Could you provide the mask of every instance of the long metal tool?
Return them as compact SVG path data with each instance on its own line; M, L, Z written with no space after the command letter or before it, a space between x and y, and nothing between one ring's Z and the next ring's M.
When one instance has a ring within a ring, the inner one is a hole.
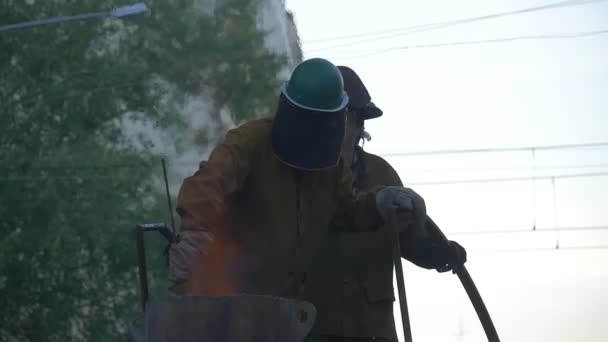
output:
M175 222L172 202L169 187L167 172L166 162L165 157L161 159L164 181L168 207L170 219L171 221L171 228L174 235L176 234Z
M412 342L412 336L410 323L409 318L409 313L407 303L406 293L405 292L404 277L401 259L401 250L399 236L399 232L393 232L392 236L393 254L393 261L395 269L396 276L398 288L399 301L400 305L402 322L404 334L404 338L405 342Z
M398 292L401 314L404 338L404 342L412 342L412 336L409 318L409 312L407 304L407 299L405 289L404 278L401 257L400 234L396 228L398 223L396 215L391 215L388 219L389 227L392 231L391 237L392 243L392 251L393 261L398 288Z
M500 342L498 335L492 320L477 288L464 264L455 271L461 282L478 316L489 342ZM427 228L430 228L429 233L435 237L443 240L447 240L446 236L443 233L430 217L427 217Z

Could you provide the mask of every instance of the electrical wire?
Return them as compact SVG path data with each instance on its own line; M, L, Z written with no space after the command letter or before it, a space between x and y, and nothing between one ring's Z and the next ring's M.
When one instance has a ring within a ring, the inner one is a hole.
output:
M8 172L13 171L62 171L85 170L97 170L120 169L154 169L153 163L148 162L142 163L119 163L97 164L64 165L51 164L45 165L29 165L25 166L15 165L4 165L0 166L0 171ZM168 166L179 167L198 167L200 160L199 161L167 163ZM74 177L78 177L80 175L74 175ZM2 177L0 174L0 180ZM40 176L45 178L46 176Z
M383 157L399 157L433 155L444 154L444 155L455 154L491 153L506 152L517 152L528 151L572 149L601 148L608 147L608 142L598 142L596 143L570 144L525 147L503 148L470 149L454 150L442 150L420 151L389 153L380 153L379 155ZM73 170L101 170L119 168L151 168L153 164L151 162L139 163L76 164L68 165L61 165L54 163L22 166L13 160L9 161L0 161L0 170L8 171L13 170L53 170L62 171ZM496 171L507 170L527 169L530 167L524 166L515 166L511 167L457 168L452 167L436 169L426 169L410 170L407 172L427 172L447 170L467 171L486 170ZM608 163L598 163L596 164L587 164L575 165L571 164L557 165L537 165L536 169L554 169L599 168L608 167ZM176 162L167 162L171 166L191 166L195 167L199 164L200 160L186 161Z
M477 178L454 180L426 181L414 182L408 182L408 185L424 186L425 185L440 185L459 184L482 183L516 182L521 181L542 180L561 179L599 177L608 176L608 172L594 172L590 173L579 173L555 175L541 176L531 177L533 176L519 177L489 178ZM12 176L0 177L0 182L15 181L26 181L52 179L68 179L78 180L101 179L112 179L114 176L107 173L93 173L91 174L57 175L25 176Z
M545 150L573 149L590 148L603 148L608 147L608 142L596 142L592 143L571 144L555 145L538 146L522 147L500 148L463 149L457 150L442 150L420 151L389 153L380 153L380 155L384 157L401 156L416 156L425 155L448 154L460 154L483 153L506 152L516 152L536 150L536 151Z
M302 40L303 43L319 43L357 38L363 38L369 36L381 35L389 33L401 32L405 31L406 32L416 29L439 26L439 25L450 24L457 21L488 17L486 14L485 16L468 18L469 19L463 19L424 24L389 29L345 35L331 37L318 39ZM574 1L570 0L552 4L551 4L519 10L520 11L525 11L530 12L556 8L568 6L582 5L588 3L588 1ZM509 15L514 11L509 11L489 15L489 16L496 15Z
M467 250L468 253L483 254L489 254L512 253L518 253L550 251L560 251L567 250L571 251L584 250L599 250L608 249L608 245L588 245L586 246L570 246L548 247L535 247L529 248L507 249L485 250Z
M467 231L457 231L447 233L451 236L454 235L464 236L489 235L512 234L531 233L540 233L560 231L562 232L567 231L601 231L608 230L608 226L580 226L578 227L558 227L550 228L524 229L511 229L489 230Z
M314 43L325 42L333 40L352 39L352 38L365 37L369 35L380 35L377 36L346 43L312 49L306 52L311 53L362 44L363 43L392 38L417 33L440 29L453 26L487 20L533 12L561 8L566 7L584 5L606 0L589 0L587 1L565 1L557 3L523 9L497 13L486 15L455 20L413 26L366 33L362 34L337 37L318 40L303 41L303 43Z
M35 170L54 171L91 170L118 169L126 168L129 169L149 169L153 167L151 163L111 163L107 164L75 165L54 165L56 164L27 166L7 165L0 166L0 171L31 171ZM402 169L404 173L408 174L417 173L440 173L448 171L451 173L456 172L494 172L507 171L528 170L530 166L509 166L487 167L470 167L462 168L450 166L442 166L437 168L417 169ZM567 169L587 169L608 168L608 163L598 163L596 164L579 164L581 165L569 164L542 165L536 166L536 170ZM196 167L200 161L180 161L182 162L168 163L167 166Z
M539 176L515 177L493 178L479 178L471 179L453 180L431 181L412 182L408 182L408 185L424 186L427 185L441 185L460 184L483 183L517 182L520 181L543 180L563 179L574 178L599 177L608 176L608 172L596 172L594 173L589 173L567 174L547 176Z
M384 157L407 156L433 155L440 154L460 154L483 153L508 152L515 152L537 150L585 149L588 148L601 148L608 147L608 142L597 142L593 143L568 144L522 147L500 148L469 149L453 150L442 150L418 151L391 153L379 153ZM39 170L43 169L56 170L89 169L128 168L150 168L153 163L119 163L97 164L77 164L69 165L47 164L39 164L25 167L6 164L16 164L14 160L8 161L0 161L0 170ZM196 166L201 160L195 160L189 161L186 160L177 162L168 162L168 165L175 165ZM541 165L536 168L577 168L580 166L570 165L562 166L562 165ZM608 164L601 163L599 164L591 164L581 165L580 168L591 167L601 167L608 166ZM522 166L512 168L526 168ZM498 168L486 168L489 169L500 169ZM504 169L511 169L511 167L507 167Z
M414 45L408 45L392 47L356 55L327 57L331 59L353 59L367 57L400 50L405 50L427 48L434 48L460 46L475 45L489 44L531 40L545 40L568 39L580 38L608 34L608 29L602 30L574 33L552 34L521 36L501 38L480 40L450 42Z
M51 164L47 165L21 166L14 165L12 166L0 166L0 170L19 170L23 171L38 170L55 170L59 171L78 170L99 170L116 169L123 168L148 169L152 167L153 163L109 163L107 164L93 164L71 165L61 165Z
M401 168L403 174L432 173L444 173L449 171L451 174L457 172L497 172L525 170L526 171L530 170L530 166L515 166L479 167L465 167L441 166L441 167L422 169L417 169ZM597 164L581 164L577 165L571 164L563 164L547 165L535 166L536 170L569 169L587 169L608 168L608 163L601 163Z

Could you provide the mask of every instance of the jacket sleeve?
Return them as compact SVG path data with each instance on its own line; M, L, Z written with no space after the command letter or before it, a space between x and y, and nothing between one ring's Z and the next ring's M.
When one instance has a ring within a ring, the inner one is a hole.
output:
M250 171L252 158L256 144L256 137L254 127L246 125L232 130L227 133L223 142L214 148L207 161L200 163L198 172L184 180L179 192L176 209L182 220L182 228L214 231L225 224L232 195L239 190Z
M353 187L353 175L349 168L345 167L341 159L338 169L338 182L335 195L336 205L336 211L332 221L332 230L345 231L376 231L383 222L377 210L375 197L377 192L382 187L364 192L357 192Z
M417 240L413 230L407 231L399 234L401 253L402 257L420 267L429 269L433 268L433 264L431 260L431 243L437 241L437 240L433 234L431 234L431 240ZM393 185L403 186L403 183L393 168L387 163L387 170L390 171L386 179L390 179ZM430 222L427 219L426 228L429 232L433 232L434 230Z
M417 265L422 267L426 267L417 256L418 249L420 247L416 238L413 230L409 230L399 234L400 245L401 251L401 256L407 260ZM403 183L397 173L388 162L385 161L386 165L385 169L387 173L385 174L386 180L386 186L403 186Z

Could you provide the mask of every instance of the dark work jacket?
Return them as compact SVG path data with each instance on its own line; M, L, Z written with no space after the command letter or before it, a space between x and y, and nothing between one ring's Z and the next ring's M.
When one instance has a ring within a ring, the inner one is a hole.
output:
M220 295L244 293L292 297L298 297L310 262L332 223L344 230L374 230L382 220L377 212L374 193L354 193L352 186L352 172L340 162L339 166L319 171L298 173L277 158L274 153L271 144L272 119L253 120L228 132L222 143L215 147L207 162L201 163L199 170L192 176L185 179L179 192L177 209L181 216L183 229L199 229L212 231L215 238L209 248L194 265L190 278L179 291L184 294L199 295Z
M317 318L312 333L318 334L361 338L380 337L397 341L393 312L394 293L393 288L393 269L391 235L387 227L381 227L376 232L346 233L331 231L321 246L308 271L303 297L314 304L317 310ZM355 152L357 159L353 166L354 186L361 191L379 186L403 185L394 169L382 158L357 148ZM410 258L403 252L409 241L405 236L401 236L402 256Z

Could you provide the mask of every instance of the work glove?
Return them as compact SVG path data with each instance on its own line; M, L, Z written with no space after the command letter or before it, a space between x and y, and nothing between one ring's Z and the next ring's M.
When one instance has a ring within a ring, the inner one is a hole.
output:
M214 239L213 234L208 231L200 230L182 230L178 236L175 243L172 243L169 248L169 265L168 276L171 287L184 283L189 279L195 265L200 259L202 255L207 255L211 244Z
M379 191L376 195L376 205L379 213L385 223L391 226L395 231L402 232L409 229L414 229L415 232L426 232L425 228L426 216L426 206L423 198L411 189L398 186L388 186Z
M441 243L434 252L438 255L435 256L436 264L436 271L441 272L453 271L455 274L462 265L467 261L467 254L465 249L461 245L454 241L446 241L445 243Z
M435 269L441 273L449 271L457 272L459 268L465 264L467 260L467 252L461 245L454 241L449 241L435 242L428 238L416 241L416 256L414 262L419 266L431 269Z

